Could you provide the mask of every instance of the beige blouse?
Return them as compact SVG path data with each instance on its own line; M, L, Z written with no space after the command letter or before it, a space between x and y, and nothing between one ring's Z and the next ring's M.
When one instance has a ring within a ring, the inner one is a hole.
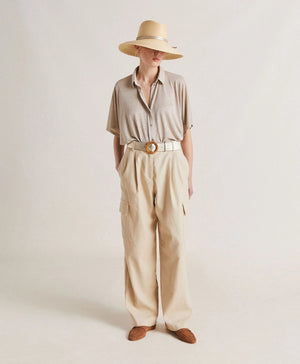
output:
M136 76L139 66L137 66L133 73L119 80L115 83L111 99L106 130L119 137L121 146L134 140L144 142L152 140L159 142L171 141L176 140L181 141L187 129L193 126L192 114L185 80L181 75L167 71L163 67L159 66L159 72L156 81L151 85L150 102L150 108L144 98Z

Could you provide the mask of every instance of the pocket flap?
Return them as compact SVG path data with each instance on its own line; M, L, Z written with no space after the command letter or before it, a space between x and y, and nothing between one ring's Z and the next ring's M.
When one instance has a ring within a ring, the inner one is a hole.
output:
M127 214L128 210L128 202L125 200L121 199L120 201L119 210L121 213L126 214Z

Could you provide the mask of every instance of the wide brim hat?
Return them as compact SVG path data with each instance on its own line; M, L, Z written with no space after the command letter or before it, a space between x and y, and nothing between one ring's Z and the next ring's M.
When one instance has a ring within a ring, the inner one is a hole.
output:
M178 52L177 47L172 47L168 42L168 35L167 28L166 24L159 23L155 21L151 20L147 20L141 23L136 40L124 42L118 45L119 50L125 54L138 57L136 53L135 45L140 46L146 47L152 49L161 51L165 53L163 60L167 60L176 59L184 56Z

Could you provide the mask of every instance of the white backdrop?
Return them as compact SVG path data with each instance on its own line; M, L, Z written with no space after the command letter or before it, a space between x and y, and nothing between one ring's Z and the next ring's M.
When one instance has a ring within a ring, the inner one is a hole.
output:
M299 143L299 37L300 3L296 0L261 0L243 1L227 0L127 2L113 0L108 2L94 1L7 0L0 3L1 45L1 128L0 132L1 204L1 297L3 357L6 363L98 363L100 359L112 363L145 363L176 362L203 363L299 363L300 314ZM118 43L135 39L140 22L150 19L167 24L170 43L185 55L182 59L162 62L164 69L183 75L187 82L194 119L192 134L194 148L193 191L188 218L187 253L194 314L191 326L197 335L198 343L191 347L168 336L162 329L134 347L126 341L126 333L132 324L124 308L123 289L123 249L118 208L120 195L119 177L114 168L112 137L105 129L114 82L132 73L139 60L119 52Z

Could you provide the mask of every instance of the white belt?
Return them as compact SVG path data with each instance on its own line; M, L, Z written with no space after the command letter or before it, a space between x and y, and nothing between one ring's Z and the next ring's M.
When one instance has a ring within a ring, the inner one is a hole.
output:
M160 142L150 141L146 143L147 142L142 142L132 141L126 146L133 149L146 151L149 154L153 154L159 151L160 152L177 150L181 149L181 143L180 141Z

